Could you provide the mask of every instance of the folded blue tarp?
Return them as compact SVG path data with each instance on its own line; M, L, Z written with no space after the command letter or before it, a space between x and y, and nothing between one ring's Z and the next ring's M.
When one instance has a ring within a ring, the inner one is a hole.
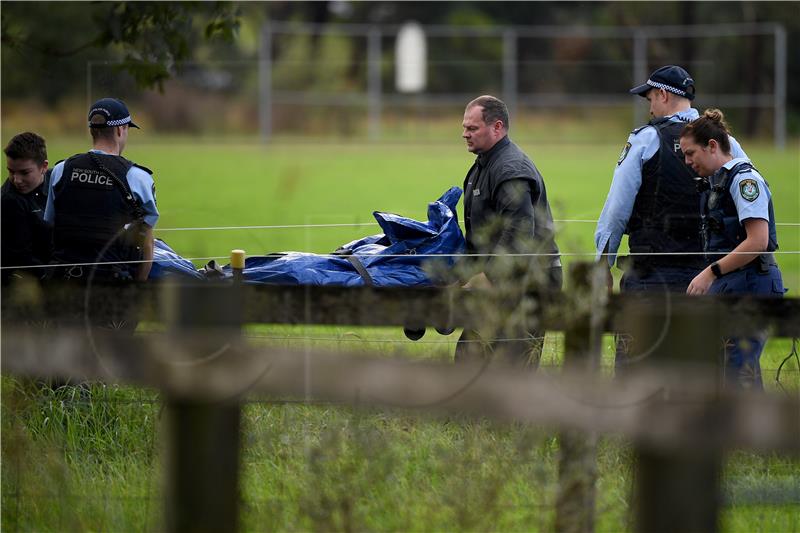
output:
M154 246L154 258L148 279L152 280L170 277L183 277L201 279L205 277L201 272L197 270L193 263L179 255L161 239L155 239Z
M296 252L247 257L245 265L244 280L254 283L357 286L366 284L379 287L402 286L429 286L439 283L423 265L430 261L438 261L451 268L456 260L455 255L464 253L465 241L457 220L456 206L463 192L457 187L453 187L428 206L428 222L422 222L390 213L374 212L374 216L384 233L367 237L345 244L329 256ZM153 268L150 278L159 278L170 275L203 276L190 267L191 263L179 257L163 242L157 241ZM233 274L228 265L214 271L226 278ZM425 256L443 254L440 259Z

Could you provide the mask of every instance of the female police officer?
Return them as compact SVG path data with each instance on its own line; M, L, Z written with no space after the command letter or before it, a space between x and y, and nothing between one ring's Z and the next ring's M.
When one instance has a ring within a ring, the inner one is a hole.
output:
M772 254L778 247L772 201L768 185L749 160L732 156L728 129L721 111L709 108L703 115L686 126L681 134L680 145L686 161L700 176L707 177L708 189L704 192L702 222L702 231L704 250L713 262L690 281L687 294L750 294L782 296L784 292L781 274ZM762 387L759 360L766 338L762 335L743 339L730 339L725 372L732 371L731 377L744 386Z

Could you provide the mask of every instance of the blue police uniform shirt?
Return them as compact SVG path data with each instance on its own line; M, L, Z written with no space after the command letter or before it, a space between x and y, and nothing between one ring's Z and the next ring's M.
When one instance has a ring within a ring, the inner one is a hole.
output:
M642 171L644 164L658 152L660 141L656 128L649 125L630 134L625 149L622 153L615 169L609 193L597 224L595 235L596 260L600 259L603 253L607 253L609 266L613 266L626 228L631 215L642 180ZM670 116L670 120L687 122L700 118L697 109L690 108ZM739 144L733 137L729 137L731 146L731 152L734 157L747 157Z
M149 173L133 165L128 171L126 175L127 180L132 192L139 202L144 212L144 222L152 228L156 225L159 215L154 194L154 182L152 177ZM49 190L44 217L45 221L52 224L54 220L54 186L61 179L63 172L64 162L62 161L55 166L51 175ZM99 150L90 150L93 152L109 155L111 155Z
M747 169L739 172L734 177L729 188L729 192L735 204L739 221L742 222L747 219L762 219L769 222L769 203L771 194L764 178L754 169ZM723 168L730 170L737 164L750 161L744 157L738 157L724 164Z

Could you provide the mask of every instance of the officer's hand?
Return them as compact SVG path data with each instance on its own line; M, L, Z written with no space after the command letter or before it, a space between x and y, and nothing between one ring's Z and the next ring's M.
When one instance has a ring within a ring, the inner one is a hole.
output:
M711 272L710 267L707 267L691 281L687 289L687 294L694 295L699 295L706 294L708 291L715 278L714 274Z

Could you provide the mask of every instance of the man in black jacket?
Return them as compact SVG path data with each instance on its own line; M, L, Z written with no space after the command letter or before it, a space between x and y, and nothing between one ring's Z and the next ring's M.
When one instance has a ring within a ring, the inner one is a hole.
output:
M468 254L479 254L475 270L479 271L465 286L493 285L498 286L505 284L523 292L529 288L560 289L562 282L561 264L554 238L554 227L543 178L530 159L508 136L509 118L506 105L496 97L485 95L475 99L466 106L462 135L470 152L477 154L477 159L467 173L464 184L464 219ZM510 325L506 317L494 317L506 325L495 328L499 333L492 342L483 342L475 330L465 330L456 349L456 360L488 356L487 352L501 355L511 364L538 365L544 332L531 331L522 324Z
M43 220L48 185L46 178L48 164L45 140L35 133L25 132L13 137L4 150L7 162L8 178L0 191L2 202L2 283L6 283L26 268L17 269L9 267L45 265L50 261L52 250L52 230ZM28 268L27 272L36 277L42 277L45 273L43 268Z

